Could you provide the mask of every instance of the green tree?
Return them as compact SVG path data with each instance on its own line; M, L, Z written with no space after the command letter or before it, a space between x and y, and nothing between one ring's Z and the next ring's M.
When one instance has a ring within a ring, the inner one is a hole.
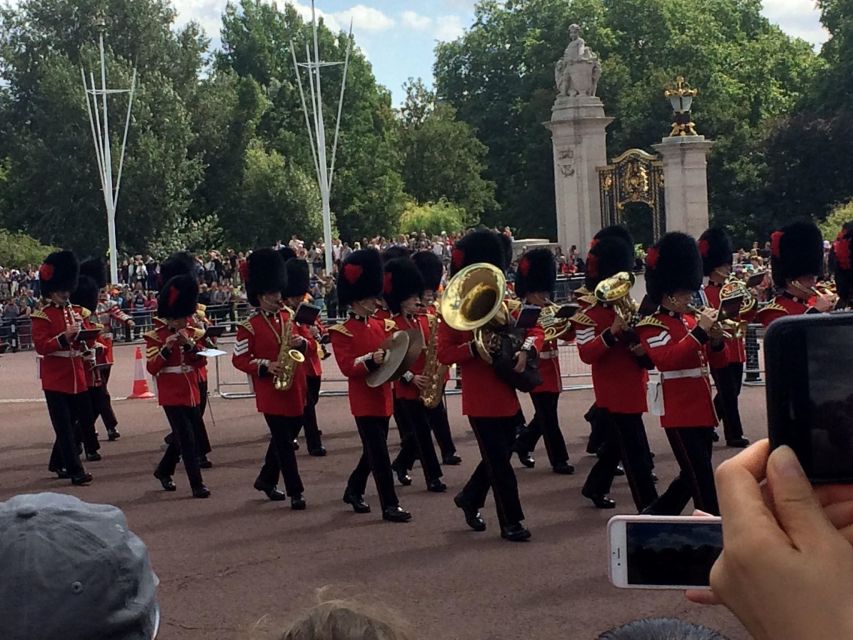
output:
M419 203L435 202L444 199L461 206L464 222L469 225L476 224L485 210L497 208L494 198L494 184L482 177L487 149L476 137L470 125L457 119L455 110L448 104L436 103L435 95L419 80L406 83L406 99L400 113L401 129L400 138L405 191Z
M844 225L853 222L853 200L834 208L824 221L818 224L825 240L834 240Z
M466 211L461 207L442 199L435 203L418 204L414 203L409 204L402 215L400 223L400 231L405 234L423 232L429 235L437 235L443 232L450 234L461 232L466 227Z
M32 237L22 233L12 233L5 229L0 228L0 265L8 268L17 267L25 267L29 265L38 265L48 254L57 248L42 244Z

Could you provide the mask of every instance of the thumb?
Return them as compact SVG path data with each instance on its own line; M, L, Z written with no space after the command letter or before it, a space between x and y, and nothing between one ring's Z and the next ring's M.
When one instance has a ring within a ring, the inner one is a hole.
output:
M828 531L832 528L793 450L787 446L781 446L770 454L767 467L767 481L772 494L775 514L780 525L797 548L801 550L806 547L812 546Z

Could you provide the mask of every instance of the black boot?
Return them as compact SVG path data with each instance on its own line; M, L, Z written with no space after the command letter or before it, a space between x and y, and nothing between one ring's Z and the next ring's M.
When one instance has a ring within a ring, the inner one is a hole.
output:
M160 482L162 487L165 491L172 492L176 491L176 487L171 476L165 474L161 474L160 472L155 470L154 475Z
M253 485L255 489L266 494L270 501L282 501L286 499L285 493L277 489L277 486L268 484L263 482L258 478Z
M343 496L343 502L351 505L355 513L369 513L371 510L370 506L364 501L362 496L353 494L347 489Z
M466 502L461 492L454 497L454 502L464 513L466 523L473 531L481 532L486 530L486 523L480 513L478 508L473 506Z

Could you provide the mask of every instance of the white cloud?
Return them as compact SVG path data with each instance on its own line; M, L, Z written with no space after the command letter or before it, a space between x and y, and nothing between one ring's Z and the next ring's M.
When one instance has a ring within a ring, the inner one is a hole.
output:
M464 34L464 29L461 18L456 15L446 15L435 18L435 38L440 41L449 41L454 40Z
M351 19L353 24L353 29L371 32L381 32L391 29L394 25L394 20L378 9L361 4L357 4L351 8L335 13L334 16L341 22L348 25Z
M781 29L790 35L801 38L813 44L821 44L827 40L829 35L819 22L819 13L816 8L813 0L764 0L762 12L771 22L778 24Z
M401 21L403 26L418 31L425 31L429 30L432 24L432 20L430 17L421 15L413 11L408 10L401 13Z

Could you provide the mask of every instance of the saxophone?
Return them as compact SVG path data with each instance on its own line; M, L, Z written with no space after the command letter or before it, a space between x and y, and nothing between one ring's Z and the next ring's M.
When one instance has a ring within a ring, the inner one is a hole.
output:
M275 376L273 383L274 387L277 391L287 391L292 387L295 377L296 367L305 362L305 356L299 351L290 347L290 342L292 334L293 320L293 312L289 310L288 320L283 331L280 349L277 360L282 369L279 374Z
M426 350L424 369L422 374L428 378L428 384L418 393L426 408L433 409L440 403L443 393L444 381L447 367L438 362L437 353L438 316L430 313L428 320L430 335Z

